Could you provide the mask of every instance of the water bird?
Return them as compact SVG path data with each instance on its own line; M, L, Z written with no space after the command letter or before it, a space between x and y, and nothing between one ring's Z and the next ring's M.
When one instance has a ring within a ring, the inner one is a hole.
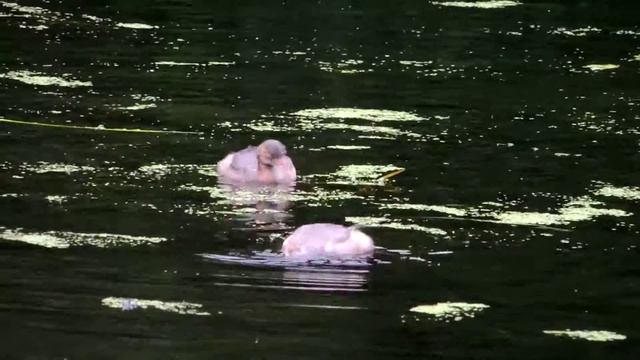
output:
M296 170L291 159L287 154L286 146L277 140L269 139L264 141L258 146L249 146L242 150L235 152L229 154L217 163L217 171L223 182L238 183L281 184L289 184L295 182L296 176Z
M371 237L361 231L355 226L346 227L342 225L327 223L316 223L301 226L298 228L285 239L282 246L282 251L286 257L321 258L336 258L371 257L374 251L374 243Z

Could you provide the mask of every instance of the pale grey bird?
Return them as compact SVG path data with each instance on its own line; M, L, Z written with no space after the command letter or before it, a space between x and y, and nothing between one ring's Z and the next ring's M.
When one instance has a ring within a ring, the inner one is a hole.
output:
M342 225L327 223L317 223L304 225L298 228L283 241L282 250L285 256L292 257L319 258L317 257L337 257L341 258L358 257L369 257L373 255L374 249L374 242L370 237L361 231L355 226L346 227Z
M240 183L283 184L289 184L295 182L297 174L291 158L287 154L286 148L280 141L270 139L261 143L258 147L250 146L237 152L230 153L217 164L217 171L223 182Z

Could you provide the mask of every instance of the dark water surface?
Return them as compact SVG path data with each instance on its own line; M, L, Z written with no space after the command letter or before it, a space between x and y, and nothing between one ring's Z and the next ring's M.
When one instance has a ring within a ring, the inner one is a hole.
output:
M606 1L439 3L424 1L213 2L209 1L28 1L0 4L0 358L48 359L127 358L252 358L589 359L635 359L640 353L640 271L638 252L640 217L640 2ZM295 227L312 222L360 223L380 248L372 263L298 264L285 262L278 253L283 237ZM294 190L234 189L218 185L214 164L229 151L273 137L286 143L302 177ZM375 177L399 167L408 169L385 185Z

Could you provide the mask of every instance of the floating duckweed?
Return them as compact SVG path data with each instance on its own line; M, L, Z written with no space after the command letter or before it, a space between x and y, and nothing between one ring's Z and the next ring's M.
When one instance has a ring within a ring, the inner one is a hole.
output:
M124 23L120 22L115 24L116 27L132 29L136 29L145 30L157 28L159 27L146 24L140 23Z
M318 61L319 68L324 71L331 72L335 72L345 74L351 74L371 72L374 70L370 68L354 68L357 66L361 66L365 63L362 60L348 59L336 63L332 63L323 61Z
M149 103L145 104L136 103L136 104L128 106L125 106L115 107L115 109L120 110L127 110L132 111L148 109L157 107L157 105L153 103Z
M0 5L7 7L15 11L25 14L34 16L35 15L41 15L51 12L48 10L40 7L30 6L23 6L16 3L12 3L3 1L0 1Z
M158 61L154 63L154 64L158 66L197 66L201 65L200 63L190 62L184 62L164 61Z
M210 61L205 63L189 62L162 61L158 61L154 63L157 66L226 66L235 65L235 62L219 61Z
M569 29L562 27L555 29L550 32L551 34L560 35L575 36L579 37L586 36L590 33L600 33L602 30L598 28L594 27L587 27L583 28Z
M489 214L499 222L507 224L520 225L552 225L556 224L563 225L573 222L586 221L599 216L612 216L617 217L630 216L630 213L617 209L594 208L593 205L599 205L603 204L586 198L572 200L560 209L557 214L537 212L525 212L509 211Z
M457 208L439 205L430 205L403 203L382 203L378 204L381 209L413 210L422 211L433 211L459 217L468 217L473 220L494 222L512 225L520 225L531 226L566 225L574 222L587 221L600 216L627 217L633 214L622 210L603 208L604 203L597 201L587 196L576 198L571 198L554 213L527 211L508 211L499 210L506 205L489 201L482 204L488 207L466 208ZM628 199L640 199L640 189L630 187L626 188L603 187L595 192L596 195L607 196L613 196Z
M140 177L140 175L151 176L157 178L161 178L171 174L190 171L196 171L201 174L209 176L216 174L215 169L215 165L180 164L179 164L152 164L141 166L139 169L131 174L135 177Z
M614 34L619 35L629 35L636 36L640 35L640 31L628 30L618 30L614 32L616 33Z
M616 69L620 67L620 65L614 64L591 64L583 66L583 67L593 71L599 71Z
M462 1L438 2L431 2L436 5L456 7L471 8L490 9L503 8L512 6L521 5L521 3L517 1L499 0L491 0L487 1L476 1L472 2Z
M327 119L359 119L373 121L417 121L425 119L409 112L378 109L343 108L322 108L320 109L307 109L298 111L291 114L291 115L304 117Z
M39 162L38 164L32 165L25 164L21 166L22 170L31 171L35 173L66 173L68 174L76 172L86 171L90 172L95 170L95 168L88 166L81 166L69 164Z
M107 20L93 15L86 14L82 14L81 16L82 18L96 22L100 22L105 21Z
M66 201L68 197L66 196L53 195L49 195L44 198L48 201L48 202L57 204L61 204Z
M421 305L411 308L410 311L434 316L436 320L450 320L459 321L466 317L469 318L473 318L478 313L490 307L489 305L478 303L452 302L443 302L430 305Z
M150 165L145 165L140 167L137 171L144 174L153 176L158 177L163 177L175 171L176 168L180 168L191 167L191 165L186 165L164 164L152 164Z
M326 147L329 149L346 150L364 150L369 149L372 147L368 146L348 145L331 145Z
M381 133L390 135L397 136L403 135L413 137L421 137L421 135L416 133L401 130L390 127L384 126L357 125L341 123L324 123L320 128L331 129L337 129L352 130L364 133Z
M108 297L101 300L102 305L112 308L121 309L124 311L133 310L138 308L142 309L153 308L163 311L171 312L184 315L190 315L205 316L212 315L208 312L199 310L204 306L202 304L192 303L183 301L181 302L168 302L157 300L150 300L131 298Z
M353 179L372 178L376 178L385 173L391 171L398 170L399 168L393 165L351 165L341 166L333 175L340 177Z
M347 166L342 166L334 173L318 175L311 175L310 178L325 178L328 184L355 185L384 185L384 181L381 181L379 178L386 173L398 170L402 170L402 168L392 165L345 165Z
M294 130L310 132L327 129L336 130L350 130L369 135L383 135L385 139L394 139L400 136L404 136L423 140L424 136L420 134L388 126L355 124L345 122L345 120L365 120L373 122L386 121L414 121L423 119L410 113L388 110L359 109L347 108L330 108L328 109L310 109L297 111L291 114L279 115L274 120L261 119L253 121L247 125L250 129L257 131L280 132L290 132Z
M463 216L467 215L468 211L464 209L450 207L446 206L436 205L411 204L405 203L392 203L390 204L381 204L379 208L386 208L404 210L430 211L433 211L455 216Z
M575 154L559 152L555 152L553 155L557 157L580 157L583 155L581 154Z
M306 206L311 206L311 207L327 205L330 201L342 201L352 199L364 199L364 197L351 192L340 190L329 190L318 187L316 187L310 191L304 191L298 190L293 193L291 200L294 201L303 201Z
M431 228L422 226L415 224L405 224L397 222L385 217L346 217L345 221L353 223L359 225L370 227L380 227L404 230L412 230L419 231L435 235L446 236L447 232L441 229L437 228Z
M202 192L207 192L211 198L217 199L220 198L224 198L225 194L224 190L220 187L207 187L188 185L183 185L179 187L179 190L193 191Z
M12 241L16 241L30 244L50 248L67 248L71 246L76 246L89 245L103 248L107 247L123 245L134 246L160 243L166 241L166 238L158 237L133 236L127 235L100 233L80 233L57 231L35 232L25 232L20 229L13 230L0 228L0 239Z
M229 66L237 64L234 62L236 61L210 61L206 64L208 65L219 66Z
M18 231L8 230L0 230L0 239L11 241L17 241L29 244L34 245L50 248L67 248L71 245L63 239L57 236L45 233L26 233Z
M640 200L640 188L636 187L616 187L608 185L598 189L595 193L595 195L611 197L616 197L624 199L633 200Z
M580 339L590 341L605 342L610 341L614 341L625 340L627 337L624 335L609 331L599 330L571 330L568 329L564 330L544 330L543 333L556 336L563 336L568 337L574 339Z
M53 86L68 87L72 88L77 87L89 87L93 86L92 82L67 79L60 77L45 75L41 73L23 70L24 71L11 71L4 74L0 74L0 78L5 78L31 85L44 86Z
M402 65L413 66L418 67L422 67L427 66L433 64L433 61L421 61L405 60L401 60L398 62Z

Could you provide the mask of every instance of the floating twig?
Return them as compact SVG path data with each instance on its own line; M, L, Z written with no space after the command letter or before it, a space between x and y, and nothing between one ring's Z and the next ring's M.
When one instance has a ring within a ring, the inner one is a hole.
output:
M163 130L128 128L107 128L101 125L95 127L89 126L69 125L45 123L28 121L12 120L13 119L0 118L0 123L5 123L34 126L58 128L72 129L89 130L99 131L122 132L138 133L161 134L179 134L200 135L204 134L200 132L168 130Z

